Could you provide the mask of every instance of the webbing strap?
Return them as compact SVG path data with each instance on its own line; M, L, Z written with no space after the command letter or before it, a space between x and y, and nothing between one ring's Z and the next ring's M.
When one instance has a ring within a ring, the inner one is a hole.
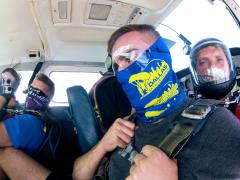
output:
M28 86L30 86L34 79L36 75L40 70L43 64L43 62L41 61L39 62L38 62L35 68L29 81Z
M175 125L168 135L167 135L159 145L158 147L166 153L170 158L174 158L180 151L190 138L191 137L193 136L200 130L207 120L209 116L214 110L216 105L221 103L221 101L205 99L199 99L192 104L196 106L201 105L207 105L212 108L211 109L204 118L200 119L195 119L184 117L182 115L178 117L178 118Z
M179 124L176 124L172 131L165 137L163 141L159 144L159 148L165 152L170 158L174 158L185 144L190 137L194 128L195 127L183 124L177 123Z
M100 121L102 126L103 122L103 121L100 109L99 108L97 97L96 92L97 94L96 90L97 86L101 83L102 83L106 81L106 79L112 78L114 77L113 74L108 74L110 75L103 76L101 79L101 81L95 84L94 84L93 88L94 88L93 92L94 104L95 102L94 110L96 114L96 116Z

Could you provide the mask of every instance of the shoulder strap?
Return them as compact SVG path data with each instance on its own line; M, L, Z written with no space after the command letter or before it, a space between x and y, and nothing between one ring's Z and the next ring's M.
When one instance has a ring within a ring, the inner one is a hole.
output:
M39 61L36 66L29 81L28 86L30 86L36 75L40 70L43 64L43 61Z
M181 150L190 138L191 137L198 133L199 131L207 121L208 117L213 113L216 107L216 105L220 104L222 101L206 99L199 99L185 109L183 111L179 117L177 118L176 123L172 130L170 132L163 140L159 145L159 148L165 152L170 158L174 158Z

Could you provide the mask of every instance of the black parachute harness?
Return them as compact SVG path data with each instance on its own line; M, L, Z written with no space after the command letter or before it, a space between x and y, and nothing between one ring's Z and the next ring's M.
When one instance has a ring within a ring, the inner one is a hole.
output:
M217 106L225 106L226 103L224 101L208 99L198 99L189 103L187 107L183 110L181 114L176 117L172 127L171 127L168 134L163 139L159 144L158 147L167 154L169 158L175 158L184 147L190 138L196 135L206 123L209 117L215 110ZM118 148L118 154L128 161L132 164L134 163L134 157L139 153L136 149L134 143L134 138L128 145L128 146L122 149ZM109 166L109 159L102 162L98 169L97 173L93 179L96 180L109 180L108 174ZM129 116L128 121L135 122L137 116L136 112ZM177 114L176 113L169 115L173 117Z
M207 121L209 117L214 111L219 104L223 104L223 101L206 99L199 99L195 101L182 111L182 112L176 119L172 128L171 128L169 133L163 139L159 144L158 147L163 151L170 157L168 158L175 158L179 153L191 137L195 136L201 129ZM121 149L117 152L124 158L131 162L131 164L134 163L133 159L139 152L135 150L134 143L130 142L126 148L122 149ZM136 113L133 113L129 120L134 121L135 117L136 117ZM172 117L174 114L173 112Z
M34 115L40 118L41 118L43 117L43 113L39 111L33 110L23 109L25 110L19 109L12 109L4 108L2 109L6 111L4 112L15 115L28 114Z

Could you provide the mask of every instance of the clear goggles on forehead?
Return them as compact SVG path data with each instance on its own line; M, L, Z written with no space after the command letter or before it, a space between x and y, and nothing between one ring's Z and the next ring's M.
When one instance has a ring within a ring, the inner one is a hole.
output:
M132 50L128 52L124 52L118 51L119 52L114 52L112 57L113 63L115 63L119 65L120 67L121 65L122 64L126 62L132 62L136 60L143 52L144 51L136 50Z
M144 66L149 62L148 57L147 59L145 51L139 50L132 50L128 52L123 52L117 51L119 52L114 52L112 58L112 63L114 72L117 73L119 70L120 69L122 70L126 68L134 62L136 61L140 62L137 64L142 64Z

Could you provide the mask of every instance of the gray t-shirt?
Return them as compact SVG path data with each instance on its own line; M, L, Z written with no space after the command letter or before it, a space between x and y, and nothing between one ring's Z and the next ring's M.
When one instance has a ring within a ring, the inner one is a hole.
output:
M205 180L214 179L240 179L240 123L236 117L229 111L225 108L219 106L209 117L205 124L197 134L189 139L189 140L177 156L179 179L187 180L192 179L201 179ZM182 107L178 109L174 115L169 116L159 123L157 124L145 123L138 121L136 122L139 127L132 142L135 149L140 152L143 146L148 144L158 146L169 131L169 127L171 127L173 120L185 109L187 102ZM130 161L120 155L121 150L117 149L112 155L110 159L109 170L109 176L110 180L119 180L124 179L129 175Z

